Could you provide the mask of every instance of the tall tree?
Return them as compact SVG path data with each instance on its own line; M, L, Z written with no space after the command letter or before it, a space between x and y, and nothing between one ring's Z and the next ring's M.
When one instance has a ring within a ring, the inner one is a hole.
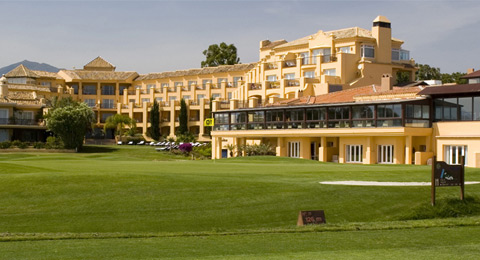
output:
M45 115L47 128L59 137L63 142L66 148L79 150L82 148L85 135L87 131L91 126L94 121L94 113L91 108L86 105L86 103L73 101L71 98L68 100L61 100L55 103L53 108Z
M417 72L416 71L416 76L417 80L440 80L441 78L440 68L432 67L427 64L417 64L415 65L419 68Z
M206 57L205 61L201 61L201 67L215 67L221 65L232 65L240 63L240 59L237 55L237 48L232 44L228 45L223 42L219 44L213 44L208 47L208 49L203 51L203 53Z
M188 117L187 106L185 101L182 97L180 105L179 124L179 134L184 135L187 133L188 133Z
M150 111L150 121L151 125L150 130L150 137L155 140L159 140L161 135L160 130L160 125L159 127L160 122L160 118L159 113L160 113L159 109L159 105L157 101L155 99L152 107Z
M117 114L107 117L104 127L105 131L107 129L116 129L116 135L121 137L126 126L132 127L133 120L129 117L130 116L120 114Z

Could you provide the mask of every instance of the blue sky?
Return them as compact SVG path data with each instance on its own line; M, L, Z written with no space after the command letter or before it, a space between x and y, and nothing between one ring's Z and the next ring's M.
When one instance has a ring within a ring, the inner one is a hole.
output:
M391 20L393 37L405 40L404 48L411 51L411 56L419 63L424 63L441 68L442 72L465 71L469 68L480 69L480 1L287 1L196 1L0 1L0 21L3 36L0 42L0 67L26 59L65 68L79 68L99 55L111 62L121 71L136 71L140 73L167 71L200 67L200 63L204 58L202 51L211 44L223 42L235 44L242 63L258 61L259 40L271 40L284 39L291 41L322 30L326 31L356 26L371 29L373 19L380 14Z

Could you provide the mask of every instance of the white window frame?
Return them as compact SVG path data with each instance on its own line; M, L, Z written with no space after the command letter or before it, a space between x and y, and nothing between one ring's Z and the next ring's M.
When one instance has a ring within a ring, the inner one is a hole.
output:
M361 46L361 57L368 58L375 58L375 47L372 45L364 44L362 45ZM368 49L373 50L373 56L365 56L365 50Z
M394 162L394 145L378 145L378 151L377 149L378 157L377 163L380 164L393 164Z
M284 78L288 80L294 80L295 78L295 73L286 73L285 75L284 73Z
M334 68L330 69L327 69L323 70L323 74L325 75L332 76L336 76L336 69Z
M444 161L448 164L460 164L461 160L461 156L465 156L465 165L468 165L468 155L468 146L466 145L444 145Z
M313 70L311 71L304 71L304 78L315 78L315 71Z
M300 158L300 142L288 142L288 151L287 149L288 155L286 156L293 158Z
M270 82L274 82L277 81L277 76L275 75L267 75L266 77L266 81Z
M363 163L363 145L358 145L352 144L354 145L346 145L345 150L345 161L348 163Z

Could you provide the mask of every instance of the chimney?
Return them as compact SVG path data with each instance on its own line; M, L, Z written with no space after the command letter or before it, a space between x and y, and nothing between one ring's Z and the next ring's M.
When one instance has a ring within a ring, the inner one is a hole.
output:
M7 98L8 96L8 87L7 82L8 82L6 77L4 76L6 75L2 75L2 77L0 79L0 98Z
M381 89L382 93L384 91L392 90L393 89L393 85L392 76L389 74L384 74L382 75L381 84Z
M378 15L373 22L372 32L372 36L376 39L375 53L374 55L377 62L382 63L391 63L392 36L391 29L391 22L384 16Z
M467 70L467 74L471 74L472 73L475 71L474 68L470 68L468 69Z
M261 41L260 42L260 48L263 48L271 43L271 41L269 40L263 40Z

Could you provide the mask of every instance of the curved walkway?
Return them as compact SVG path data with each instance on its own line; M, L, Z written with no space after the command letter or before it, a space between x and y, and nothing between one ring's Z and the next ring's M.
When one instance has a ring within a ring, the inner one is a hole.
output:
M342 185L361 186L430 186L432 182L387 182L367 181L326 181L322 182L318 182L321 184L334 185ZM475 181L471 181L469 182L465 182L466 185L473 184L480 184L480 182Z

